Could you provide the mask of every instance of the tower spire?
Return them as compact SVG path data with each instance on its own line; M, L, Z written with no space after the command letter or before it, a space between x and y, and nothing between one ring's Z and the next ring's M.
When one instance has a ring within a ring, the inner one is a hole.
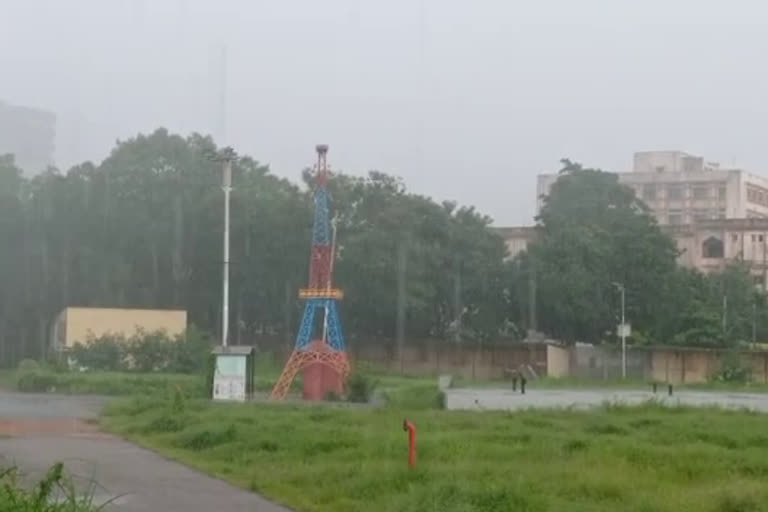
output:
M350 369L338 309L338 302L343 296L342 291L333 287L332 274L335 249L335 229L331 233L329 198L327 187L329 177L326 160L328 145L320 144L316 146L317 158L314 197L314 215L308 287L299 290L299 297L306 300L304 313L294 349L271 395L271 399L282 399L287 393L297 373L304 370L304 398L316 400L324 399L330 392L341 394ZM319 339L314 339L315 318L319 311L322 315L323 331Z

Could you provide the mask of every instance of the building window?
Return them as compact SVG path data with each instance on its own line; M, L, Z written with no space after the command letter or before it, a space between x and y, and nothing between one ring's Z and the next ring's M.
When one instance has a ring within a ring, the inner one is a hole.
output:
M656 186L652 184L645 184L642 189L642 196L643 200L652 201L656 199Z
M747 200L752 203L759 204L764 206L768 206L768 190L761 188L753 186L748 186L747 191Z
M700 222L705 221L710 219L710 213L704 210L694 210L692 215L693 217L693 221L696 222Z
M669 213L668 218L668 223L673 225L677 225L682 224L682 215L679 213Z
M656 166L655 169L657 173L663 173L665 170L665 166Z
M732 234L731 236L732 242L737 243L738 241L738 234Z
M694 199L707 199L709 195L709 189L706 187L701 186L697 186L692 188L692 194Z
M721 200L725 200L726 196L726 188L724 187L719 187L718 190L718 199Z
M670 185L667 189L667 198L671 200L679 200L683 198L683 188L679 185Z
M724 258L724 245L722 241L714 236L709 236L702 244L702 256L705 258Z

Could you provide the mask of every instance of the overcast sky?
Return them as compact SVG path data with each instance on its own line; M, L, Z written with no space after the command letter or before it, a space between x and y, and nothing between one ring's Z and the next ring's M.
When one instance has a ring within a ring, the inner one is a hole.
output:
M535 207L535 175L556 170L562 156L611 170L629 170L634 150L681 149L767 176L768 52L768 7L758 0L528 0L0 0L0 100L50 109L59 115L56 163L64 169L78 161L103 159L116 141L161 126L185 134L194 131L211 133L270 166L275 173L298 181L301 169L312 161L315 142L328 142L332 166L357 175L373 168L402 176L413 191L475 205L502 225L530 223ZM226 51L227 82L220 79L223 47ZM226 116L221 115L220 91L226 90Z

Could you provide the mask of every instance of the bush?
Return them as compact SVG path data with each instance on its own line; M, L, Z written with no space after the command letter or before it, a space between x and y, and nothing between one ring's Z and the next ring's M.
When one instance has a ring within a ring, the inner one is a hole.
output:
M91 338L84 344L76 343L71 352L71 356L78 365L91 370L110 371L116 371L126 368L126 357L125 348L127 343L124 336L107 334L97 338Z
M358 403L367 403L369 402L378 383L372 378L361 373L353 373L348 379L347 386L348 384L348 401Z
M205 369L211 353L212 342L209 334L192 326L174 339L171 345L171 349L168 355L168 371L182 373L199 373Z
M733 353L728 355L723 361L719 370L711 376L711 380L718 382L739 383L745 383L751 380L751 370L743 365L739 357L738 353Z
M18 363L18 372L31 372L40 371L41 367L37 361L30 359L24 359Z
M439 390L437 386L432 384L417 384L386 392L385 394L388 406L400 409L409 410L445 409L445 394Z
M167 370L170 362L172 349L171 342L166 333L162 331L146 332L140 330L139 332L128 340L128 344L125 349L131 364L131 369L143 373Z
M69 354L76 364L89 370L102 371L135 371L144 373L148 372L201 373L204 369L210 353L211 342L207 334L191 326L187 331L171 339L165 331L139 332L129 338L119 335L107 335L90 339L84 344L77 343Z
M21 372L17 375L16 386L16 390L24 392L46 392L56 387L57 380L55 375L40 371L28 371L26 372Z

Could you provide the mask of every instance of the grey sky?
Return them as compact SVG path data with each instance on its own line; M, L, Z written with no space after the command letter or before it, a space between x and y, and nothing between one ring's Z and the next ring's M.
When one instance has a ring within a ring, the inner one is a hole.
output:
M530 223L535 207L535 174L556 170L561 156L613 170L628 170L635 150L681 149L765 175L767 155L764 146L768 91L768 9L760 1L654 0L540 0L536 1L492 0L271 0L0 0L0 99L50 109L59 114L57 162L63 169L80 160L102 160L117 139L165 126L174 131L214 133L220 139L218 59L222 46L227 46L227 137L230 144L270 165L275 173L297 180L302 167L312 161L315 142L329 142L332 166L355 174L374 168L404 177L412 190L440 199L454 199L492 215L499 225Z

